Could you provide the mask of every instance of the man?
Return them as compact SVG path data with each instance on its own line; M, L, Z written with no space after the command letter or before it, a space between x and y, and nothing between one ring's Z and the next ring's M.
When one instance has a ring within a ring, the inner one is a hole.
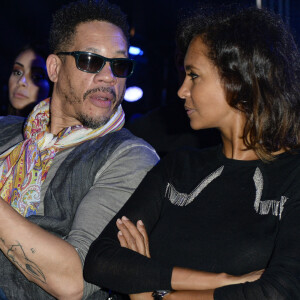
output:
M52 98L41 102L27 119L22 137L22 120L13 116L0 119L0 197L0 243L0 287L9 299L76 299L87 298L96 291L96 287L83 282L82 265L90 244L129 197L146 173L158 160L157 154L149 145L122 129L124 114L120 105L124 95L126 79L133 70L133 62L128 59L128 44L127 25L125 17L118 7L111 5L105 1L81 1L72 3L58 11L54 16L50 34L50 42L53 53L47 59L48 74L54 85ZM107 294L100 290L96 299L107 299Z

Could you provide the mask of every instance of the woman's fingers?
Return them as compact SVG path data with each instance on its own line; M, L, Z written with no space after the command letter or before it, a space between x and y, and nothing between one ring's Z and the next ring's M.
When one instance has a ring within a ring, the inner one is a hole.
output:
M121 240L124 239L123 243L124 247L135 251L138 252L138 250L135 239L123 221L123 219L118 219L116 223L118 228L122 234L121 236ZM120 242L120 235L118 232L118 238Z
M143 255L146 255L146 249L143 235L141 233L135 225L129 220L125 217L122 217L122 220L125 225L134 239L135 240L135 244L137 248L137 252L138 252Z
M248 281L254 281L259 279L265 270L263 268L262 270L258 270L258 271L251 272L248 274L247 275Z
M150 258L149 241L147 232L145 227L142 221L143 220L139 220L137 223L137 228L142 235L144 240L145 251L145 255L149 258Z
M121 218L123 219L118 219L117 222L117 226L120 231L121 231L122 235L121 239L123 243L123 245L125 245L125 241L126 241L127 246L124 246L125 247L135 251L143 255L146 255L146 248L144 244L144 238L137 228L128 218L124 217ZM122 238L126 239L123 242ZM119 242L120 238L118 233Z
M236 281L235 283L239 283L252 282L257 280L260 279L261 276L265 270L263 269L261 270L259 270L248 273L243 275L237 276L232 276L234 277Z
M129 248L128 247L128 245L126 239L125 240L124 236L121 231L119 231L117 237L118 235L118 239L120 243L121 247Z

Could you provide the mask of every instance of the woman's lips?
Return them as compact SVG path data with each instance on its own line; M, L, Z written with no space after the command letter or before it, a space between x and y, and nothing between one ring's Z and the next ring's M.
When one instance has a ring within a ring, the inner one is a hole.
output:
M191 108L187 107L185 107L185 108L187 115L188 115L192 114L195 110Z
M14 93L14 98L22 99L26 99L29 97L21 93Z

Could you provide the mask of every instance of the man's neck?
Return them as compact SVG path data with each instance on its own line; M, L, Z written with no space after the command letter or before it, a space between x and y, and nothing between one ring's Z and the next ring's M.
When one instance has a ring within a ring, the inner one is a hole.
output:
M76 119L65 114L64 111L63 107L61 105L61 101L59 101L55 96L51 99L50 108L50 131L53 135L57 135L60 131L67 127L78 125L82 124Z

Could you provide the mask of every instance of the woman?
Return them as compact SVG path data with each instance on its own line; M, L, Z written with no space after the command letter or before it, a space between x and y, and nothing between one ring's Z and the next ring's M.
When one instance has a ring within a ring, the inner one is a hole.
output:
M26 117L31 110L38 102L47 98L50 91L50 82L48 78L46 67L46 54L41 46L29 45L21 49L14 62L11 74L9 78L8 86L9 94L9 99L8 114L22 116Z
M251 8L233 15L205 17L198 15L187 20L183 25L179 38L188 46L184 62L186 77L177 95L184 100L191 127L195 130L214 127L220 130L223 142L222 146L199 151L195 150L180 151L168 156L150 171L130 199L93 244L86 259L84 274L87 281L118 292L130 294L132 299L151 299L151 291L160 290L153 293L154 299L202 299L229 300L286 299L300 299L300 188L300 158L298 150L300 143L300 109L299 54L293 39L277 17L265 11ZM149 251L146 230L149 235Z

